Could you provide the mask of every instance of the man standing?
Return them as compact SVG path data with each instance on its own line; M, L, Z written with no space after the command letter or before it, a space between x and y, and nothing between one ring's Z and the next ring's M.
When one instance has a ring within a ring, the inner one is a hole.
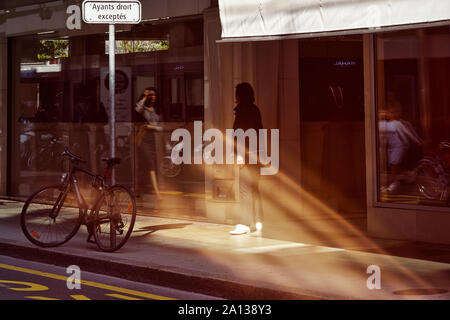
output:
M259 189L259 163L251 164L250 158L255 157L258 159L258 149L254 155L254 150L250 150L244 139L245 147L245 159L242 159L244 164L240 165L239 176L240 212L240 224L236 225L235 229L229 232L233 235L238 235L256 231L261 234L262 228L262 217L261 202L256 206L256 202L260 202ZM241 129L245 132L249 129L254 129L258 138L259 130L263 128L261 114L259 109L255 104L254 91L252 87L249 83L244 82L237 85L235 97L237 106L234 108L235 118L233 128L234 130ZM258 142L256 146L261 146Z

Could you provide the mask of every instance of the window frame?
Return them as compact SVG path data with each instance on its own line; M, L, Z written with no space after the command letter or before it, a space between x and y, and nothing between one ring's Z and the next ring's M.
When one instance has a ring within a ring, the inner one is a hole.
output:
M380 200L380 190L379 188L380 176L379 153L378 155L379 145L378 108L378 75L376 66L377 64L377 36L382 33L388 32L392 32L392 30L387 30L383 32L377 32L369 35L369 46L368 50L369 54L365 54L364 59L368 59L369 75L368 74L369 80L366 75L364 80L370 82L370 88L365 87L370 96L369 99L370 107L365 110L370 110L370 123L369 128L370 132L371 164L366 166L366 170L371 170L371 174L372 178L370 179L370 175L366 173L366 180L368 184L370 183L372 189L371 194L373 207L382 209L384 208L408 210L409 211L419 211L423 212L428 211L450 213L450 206L425 205L415 204L404 204L400 203L384 202ZM401 30L419 30L421 29L437 27L436 25L430 25L428 26L411 26L411 28ZM450 26L450 22L444 24ZM366 124L366 130L368 127L367 122Z

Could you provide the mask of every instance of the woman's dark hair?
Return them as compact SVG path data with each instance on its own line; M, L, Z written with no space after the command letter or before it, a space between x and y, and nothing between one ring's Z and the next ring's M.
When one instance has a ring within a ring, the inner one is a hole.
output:
M255 99L254 95L254 91L252 87L249 83L245 82L241 83L239 83L236 87L236 97L239 101L241 103L254 103Z
M154 87L148 87L144 89L144 91L148 90L149 91L154 91L156 95L156 99L154 107L157 114L160 115L161 109L160 103L159 94L158 90ZM142 93L138 99L137 101L139 101L144 97L144 93ZM149 104L149 100L146 100L145 104L148 108Z

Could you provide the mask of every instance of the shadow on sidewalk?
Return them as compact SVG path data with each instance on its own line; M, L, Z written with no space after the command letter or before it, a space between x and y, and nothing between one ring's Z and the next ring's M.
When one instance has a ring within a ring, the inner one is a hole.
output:
M155 225L143 227L138 228L140 229L135 229L134 228L133 233L145 233L137 235L137 237L143 237L153 233L160 230L175 229L180 229L192 224L193 223L177 223L175 224L169 224Z

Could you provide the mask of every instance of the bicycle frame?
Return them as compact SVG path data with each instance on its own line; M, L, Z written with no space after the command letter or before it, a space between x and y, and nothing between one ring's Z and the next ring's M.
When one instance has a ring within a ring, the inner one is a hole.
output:
M96 209L101 198L100 194L97 195L93 205L90 209L78 185L78 183L75 174L77 172L81 172L87 175L92 177L94 179L93 186L95 187L94 182L101 181L98 189L102 191L107 188L105 181L105 177L95 174L85 169L74 164L68 175L65 179L66 184L65 185L64 198L67 194L68 190L70 190L70 186L74 186L75 194L77 198L79 208L81 211L81 218L83 224L87 225L86 218L90 216L95 209ZM53 218L57 216L62 205L62 201L57 210L57 214L53 214L53 210L50 216ZM89 209L90 211L88 215Z

